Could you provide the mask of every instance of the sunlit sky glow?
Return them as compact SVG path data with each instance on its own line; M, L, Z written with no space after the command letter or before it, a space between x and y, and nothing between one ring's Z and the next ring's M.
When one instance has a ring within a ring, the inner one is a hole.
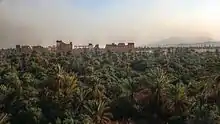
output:
M89 39L94 41L92 42L103 44L112 42L112 40L120 40L125 39L132 40L136 40L138 44L145 44L157 41L168 37L179 36L207 36L219 40L220 38L220 0L2 0L0 4L0 39L1 46L11 46L18 43L39 44L48 45L53 43L57 39L70 40L76 44L87 44Z

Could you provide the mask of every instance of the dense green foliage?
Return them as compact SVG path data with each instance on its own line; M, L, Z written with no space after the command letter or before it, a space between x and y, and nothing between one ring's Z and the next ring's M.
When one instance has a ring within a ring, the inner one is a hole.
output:
M65 55L52 53L42 53L34 52L26 54L20 53L13 54L9 51L5 53L1 53L0 72L0 124L97 124L110 124L114 122L124 122L128 121L137 124L216 124L220 122L219 117L220 97L219 93L220 83L220 79L218 76L220 73L220 55L217 53L196 53L186 49L164 55L157 51L154 53L119 53L109 52L103 53L95 52L85 53L80 56L75 56L70 53Z

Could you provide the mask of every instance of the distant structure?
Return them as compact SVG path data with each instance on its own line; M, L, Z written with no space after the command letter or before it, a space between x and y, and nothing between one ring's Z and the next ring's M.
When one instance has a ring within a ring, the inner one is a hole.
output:
M130 52L135 50L135 48L134 43L127 43L127 45L124 43L118 43L118 45L114 43L110 44L106 44L105 49L106 50L117 52Z
M32 50L30 46L26 45L25 45L21 47L21 52L25 53L29 53L33 51Z
M87 44L89 45L76 45L75 44L74 49L88 49L89 47L89 49L93 48L93 44L91 43Z
M38 45L39 46L32 46L32 50L37 52L41 52L41 53L49 51L48 50L48 49Z
M33 51L40 52L47 52L48 50L48 49L41 46L31 46L33 47L26 45L22 46L20 45L16 45L16 52L29 53Z
M115 43L110 44L106 44L105 48L101 48L100 49L99 44L93 45L94 44L90 43L87 45L74 45L74 49L71 41L68 45L61 40L56 40L56 45L50 46L46 48L38 45L39 46L31 46L33 47L26 45L22 46L20 45L16 45L16 49L12 49L15 50L12 52L18 52L27 53L27 54L33 51L44 53L42 52L52 52L65 53L70 52L74 55L81 55L81 54L86 52L98 54L101 54L105 52L110 51L120 53L136 52L137 53L163 53L165 56L169 53L174 53L180 51L188 50L194 52L200 53L207 52L219 52L220 50L220 42L206 42L190 44L171 44L159 45L151 46L153 45L142 47L135 47L135 43L131 42L126 43L124 42L123 41L117 44Z
M16 45L16 51L19 52L27 53L32 52L32 48L30 46L26 45L22 46L18 45Z
M99 49L99 44L96 44L94 48L97 49Z
M68 44L64 43L62 40L57 40L56 43L56 51L59 52L71 52L72 50L72 42L71 42Z
M73 50L73 54L76 55L80 55L81 53L88 52L92 52L98 47L99 50L99 45L97 45L94 47L92 43L87 44L89 45L75 45Z
M21 52L21 46L20 45L16 45L16 50L17 52Z
M56 52L56 45L52 45L54 46L48 46L47 50L48 48L48 51L52 52Z

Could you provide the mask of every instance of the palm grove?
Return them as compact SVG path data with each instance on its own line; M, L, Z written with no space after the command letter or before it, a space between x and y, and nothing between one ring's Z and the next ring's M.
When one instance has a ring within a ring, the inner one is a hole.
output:
M220 123L219 112L219 107L220 103L219 98L219 88L220 78L218 77L220 70L220 56L218 52L214 53L198 53L194 52L189 49L178 49L175 53L161 54L158 49L153 53L115 53L109 51L105 53L94 52L90 53L84 53L79 56L75 56L70 53L65 54L47 53L39 53L34 51L31 53L13 53L9 50L4 54L2 54L0 65L0 124L98 124L125 123L130 121L135 124L214 124Z

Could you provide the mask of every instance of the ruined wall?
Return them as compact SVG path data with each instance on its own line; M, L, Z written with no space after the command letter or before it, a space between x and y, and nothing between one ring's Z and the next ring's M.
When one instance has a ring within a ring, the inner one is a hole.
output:
M32 50L30 46L22 46L21 48L21 52L25 53L29 53L33 51Z
M126 46L125 43L119 43L118 45L114 44L107 44L105 48L106 51L111 50L109 51L118 52L134 52L135 50L134 43L128 43Z
M33 46L32 49L33 51L40 52L48 52L48 49L41 46Z
M61 41L57 41L57 45L56 48L57 52L68 52L72 51L72 42L69 43L71 44L67 44Z

